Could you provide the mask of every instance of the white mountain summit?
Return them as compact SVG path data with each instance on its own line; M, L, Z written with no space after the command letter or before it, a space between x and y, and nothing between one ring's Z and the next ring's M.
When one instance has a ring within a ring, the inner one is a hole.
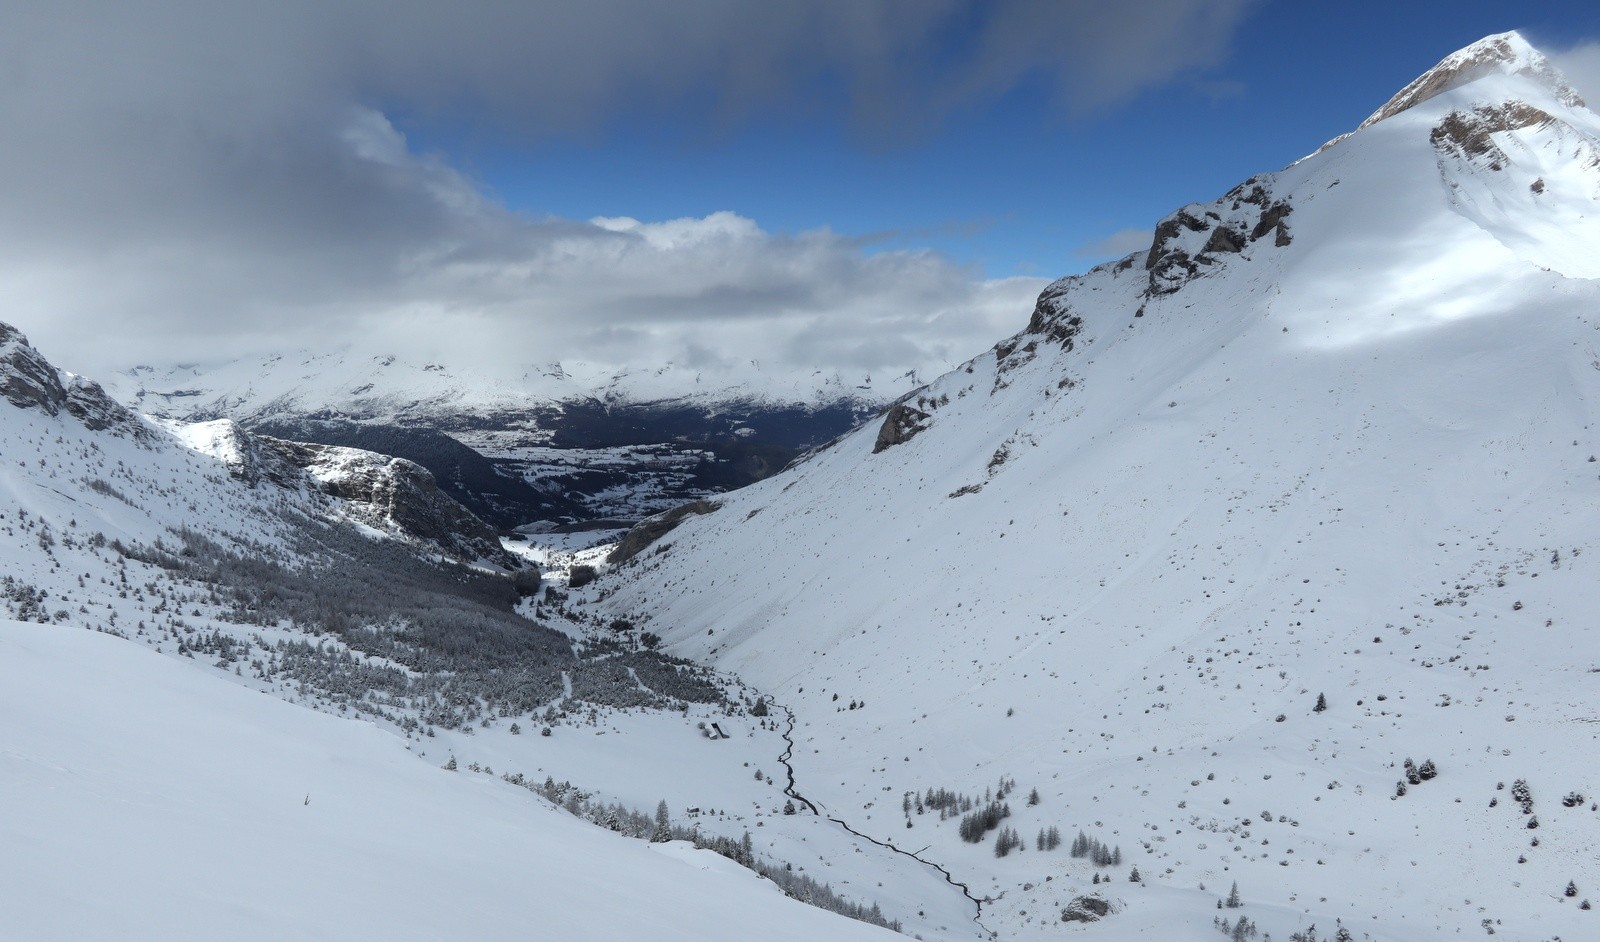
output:
M1024 330L907 397L882 420L682 525L587 589L607 617L631 617L663 635L670 651L732 671L795 710L797 788L821 807L944 863L986 903L982 924L1008 939L1054 930L1073 897L1098 893L1111 907L1094 938L1215 938L1213 920L1243 915L1279 940L1316 925L1319 938L1438 939L1492 931L1513 939L1586 938L1597 931L1594 847L1600 844L1595 597L1600 475L1600 120L1541 54L1514 32L1476 42L1427 71L1354 131L1297 163L1162 219L1150 249L1049 286ZM994 832L972 845L938 814L902 813L901 796L945 788L977 797L1004 776L1017 780L1008 818L1028 851L996 857ZM1034 846L1034 832L1053 826L1121 847L1127 863L1113 871ZM1236 880L1246 908L1216 911Z

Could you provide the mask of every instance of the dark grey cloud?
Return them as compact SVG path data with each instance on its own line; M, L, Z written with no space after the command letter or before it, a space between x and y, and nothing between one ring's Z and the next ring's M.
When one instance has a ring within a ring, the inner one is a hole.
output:
M133 358L195 358L362 337L376 344L459 345L475 329L492 350L539 348L542 360L757 356L801 369L810 361L882 371L938 365L982 348L1022 316L1035 281L987 281L935 254L871 249L835 233L770 234L735 213L668 221L530 219L507 211L449 165L412 150L385 115L406 114L508 136L595 135L639 115L671 118L710 132L756 114L841 114L876 144L914 134L956 110L979 106L1024 82L1047 82L1069 112L1103 107L1217 61L1248 0L1159 0L1130 4L1036 0L814 0L808 3L757 3L744 0L546 0L532 3L282 0L266 5L160 0L135 3L19 0L0 10L0 319L17 321L68 364L101 370Z

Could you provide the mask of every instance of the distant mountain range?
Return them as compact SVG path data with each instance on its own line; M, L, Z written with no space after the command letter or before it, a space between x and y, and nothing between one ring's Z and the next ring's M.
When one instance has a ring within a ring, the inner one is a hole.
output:
M743 376L708 382L697 372L670 367L612 375L584 365L552 365L509 377L386 356L364 356L346 351L236 361L212 367L136 367L113 378L109 388L121 401L150 414L189 422L226 418L266 433L305 441L375 450L412 460L431 470L450 494L497 527L622 525L677 504L753 482L776 472L803 451L848 431L904 389L885 392L865 376L852 383L837 374L817 375L809 385L767 375L752 365Z

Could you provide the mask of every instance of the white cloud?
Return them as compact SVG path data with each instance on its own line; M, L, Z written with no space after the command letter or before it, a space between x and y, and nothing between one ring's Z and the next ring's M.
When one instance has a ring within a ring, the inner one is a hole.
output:
M776 235L734 211L675 221L532 219L507 211L453 167L410 148L381 109L450 119L506 137L594 133L637 113L676 117L707 132L749 114L841 110L864 135L896 139L1032 80L1050 83L1067 109L1099 108L1218 60L1248 0L1149 0L1133 9L1093 2L828 0L799 4L704 0L691 8L648 0L554 0L523 4L396 5L375 0L219 4L197 0L56 4L25 0L7 7L0 30L0 252L0 319L16 322L62 364L91 373L141 360L201 359L357 338L379 346L473 345L500 356L626 363L757 358L786 369L932 370L976 353L1024 322L1041 279L987 280L935 253L867 250L860 241L826 230Z
M707 366L759 359L770 373L803 377L818 368L890 375L948 367L1021 326L1042 279L985 280L937 253L904 251L864 254L856 240L825 230L775 236L734 212L655 222L606 217L588 222L525 219L485 200L455 170L408 152L404 139L381 115L361 111L336 137L346 149L338 161L385 197L377 205L355 208L406 223L348 245L309 231L301 244L280 244L271 232L253 240L246 220L221 244L204 244L204 234L170 233L99 257L67 252L0 269L0 306L60 363L90 373L140 362L195 362L296 347L341 344L498 367L573 358L618 367L670 362Z
M1074 253L1077 257L1091 259L1113 259L1120 258L1132 252L1148 249L1153 241L1153 230L1144 228L1124 228L1105 237L1085 244L1077 248Z
M1550 55L1553 64L1565 74L1573 86L1585 99L1591 108L1600 108L1600 41L1592 41L1575 46L1568 50Z

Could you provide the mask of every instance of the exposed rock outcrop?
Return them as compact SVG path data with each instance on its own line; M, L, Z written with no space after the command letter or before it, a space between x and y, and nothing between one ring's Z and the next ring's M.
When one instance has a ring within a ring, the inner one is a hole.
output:
M617 564L632 558L673 530L689 517L714 512L722 507L720 503L704 500L698 500L642 520L628 531L607 557L607 563Z
M1095 922L1110 914L1113 908L1107 900L1099 896L1089 895L1074 897L1063 910L1061 918L1063 922Z
M1430 141L1442 157L1451 156L1470 161L1493 170L1501 170L1505 165L1508 156L1492 138L1494 134L1554 123L1557 119L1542 109L1520 102L1506 102L1496 106L1481 106L1466 112L1453 110L1430 134Z
M931 417L929 413L904 403L899 403L886 410L873 450L876 455L890 447L906 442L928 427L927 423Z
M1270 175L1251 178L1212 204L1195 204L1181 209L1165 218L1157 225L1151 247L1145 258L1145 267L1149 274L1148 297L1171 294L1221 260L1223 256L1243 253L1249 246L1271 233L1275 247L1287 246L1293 240L1287 221L1293 210L1293 205L1272 195Z
M430 543L448 556L464 562L486 561L515 571L524 568L522 561L504 550L495 531L438 488L432 473L410 461L359 449L289 441L247 431L229 419L179 426L175 432L194 449L219 459L233 477L252 487L268 485L289 489L307 488L338 499L349 516L375 529Z
M51 415L57 415L65 403L66 393L57 370L29 344L25 336L9 325L0 323L0 395L19 408L37 408Z
M408 460L351 448L286 441L265 436L253 437L292 466L303 470L322 492L345 501L354 517L377 528L391 530L435 544L448 555L467 562L486 561L515 570L523 565L503 549L496 532L439 488L432 473Z
M52 416L65 412L93 431L109 431L128 434L140 440L147 440L151 433L149 428L128 409L111 399L97 383L58 370L28 342L27 338L12 326L0 322L0 396L19 408L36 409Z
M1038 297L1025 332L1029 334L1041 335L1047 340L1057 344L1069 352L1075 347L1075 339L1082 329L1083 319L1072 311L1067 299L1070 287L1077 282L1075 278L1058 279L1045 288Z

